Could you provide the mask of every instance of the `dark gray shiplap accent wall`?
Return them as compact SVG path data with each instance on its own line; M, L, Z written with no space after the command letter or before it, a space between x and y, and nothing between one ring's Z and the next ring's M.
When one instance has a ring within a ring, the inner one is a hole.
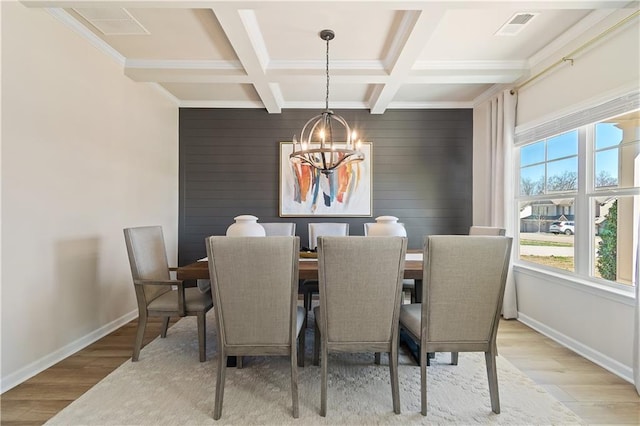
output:
M224 235L236 215L253 214L263 222L294 221L303 246L308 242L307 226L308 222L349 222L351 235L362 235L364 222L373 222L375 217L382 215L396 216L406 225L410 248L421 248L425 234L466 234L471 223L472 187L472 109L432 110L391 110L379 115L372 115L366 110L337 110L364 139L373 143L373 216L369 218L280 218L278 208L279 184L279 141L290 141L308 119L318 111L308 110L285 110L280 114L270 114L261 109L200 109L180 108L179 120L180 199L179 204L179 264L185 264L205 256L204 238L210 235Z

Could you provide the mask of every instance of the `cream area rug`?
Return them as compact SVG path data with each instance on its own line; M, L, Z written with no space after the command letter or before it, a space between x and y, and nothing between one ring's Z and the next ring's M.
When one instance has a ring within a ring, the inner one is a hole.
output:
M575 414L500 356L497 361L501 407L501 414L495 415L491 410L484 358L482 353L460 353L458 366L448 365L450 354L438 354L428 369L428 417L420 415L420 381L419 366L405 354L401 355L399 363L401 414L393 414L388 363L385 355L380 366L374 364L373 354L336 354L329 357L328 401L326 418L320 417L320 367L311 365L313 329L307 328L306 368L299 368L299 390L300 418L291 417L290 363L287 357L246 357L243 369L227 368L227 374L222 417L218 422L212 419L217 368L215 318L212 310L207 321L207 362L199 363L195 316L184 318L170 328L165 339L158 338L142 349L138 363L126 362L112 373L50 420L47 425L269 425L295 424L299 425L446 424L563 425L584 423Z

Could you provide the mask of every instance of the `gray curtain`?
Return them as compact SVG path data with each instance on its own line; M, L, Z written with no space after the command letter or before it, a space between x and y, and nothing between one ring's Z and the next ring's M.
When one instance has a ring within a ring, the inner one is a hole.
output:
M506 235L513 236L520 230L515 222L514 203L514 193L513 158L517 97L517 93L512 95L508 89L490 99L490 168L491 172L490 195L490 226L506 228ZM503 318L517 318L517 306L516 289L511 266L510 266L504 295ZM512 260L518 251L514 245L512 253Z

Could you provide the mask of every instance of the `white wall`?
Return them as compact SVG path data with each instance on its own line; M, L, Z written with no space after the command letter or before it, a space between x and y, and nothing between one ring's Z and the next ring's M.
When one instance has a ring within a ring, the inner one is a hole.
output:
M516 126L526 128L590 105L597 100L607 100L628 90L639 86L640 69L640 27L639 18L635 17L629 24L603 39L582 53L576 55L573 65L566 63L519 90ZM585 41L592 38L631 13L629 10L619 12L592 28L580 41L560 50L553 60L560 59ZM546 66L547 61L538 67Z
M632 382L633 302L631 293L615 293L596 286L590 286L558 274L540 273L514 259L518 302L519 320L524 322L622 377ZM563 65L531 84L520 90L518 100L517 129L525 129L597 102L602 102L640 85L640 24L637 17L632 24L609 36L584 53L575 57L574 65ZM482 165L483 152L489 146L485 128L474 125L474 224L484 219L483 188L475 183L486 181L488 171ZM537 68L541 68L567 54L579 45L632 13L628 10L617 13L591 28L580 41L561 49ZM486 111L486 105L480 105L474 113L474 120L483 118Z
M6 390L137 316L137 311L122 231L124 227L151 224L163 225L170 263L177 259L178 161L178 108L154 86L134 82L124 76L121 65L91 45L42 9L28 9L17 3L2 2L2 208L1 355L2 391Z

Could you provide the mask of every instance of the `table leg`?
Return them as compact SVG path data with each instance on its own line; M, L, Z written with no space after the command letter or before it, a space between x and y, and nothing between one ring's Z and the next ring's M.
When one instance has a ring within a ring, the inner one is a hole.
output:
M415 295L416 303L422 303L422 279L415 279L414 281L415 291Z

